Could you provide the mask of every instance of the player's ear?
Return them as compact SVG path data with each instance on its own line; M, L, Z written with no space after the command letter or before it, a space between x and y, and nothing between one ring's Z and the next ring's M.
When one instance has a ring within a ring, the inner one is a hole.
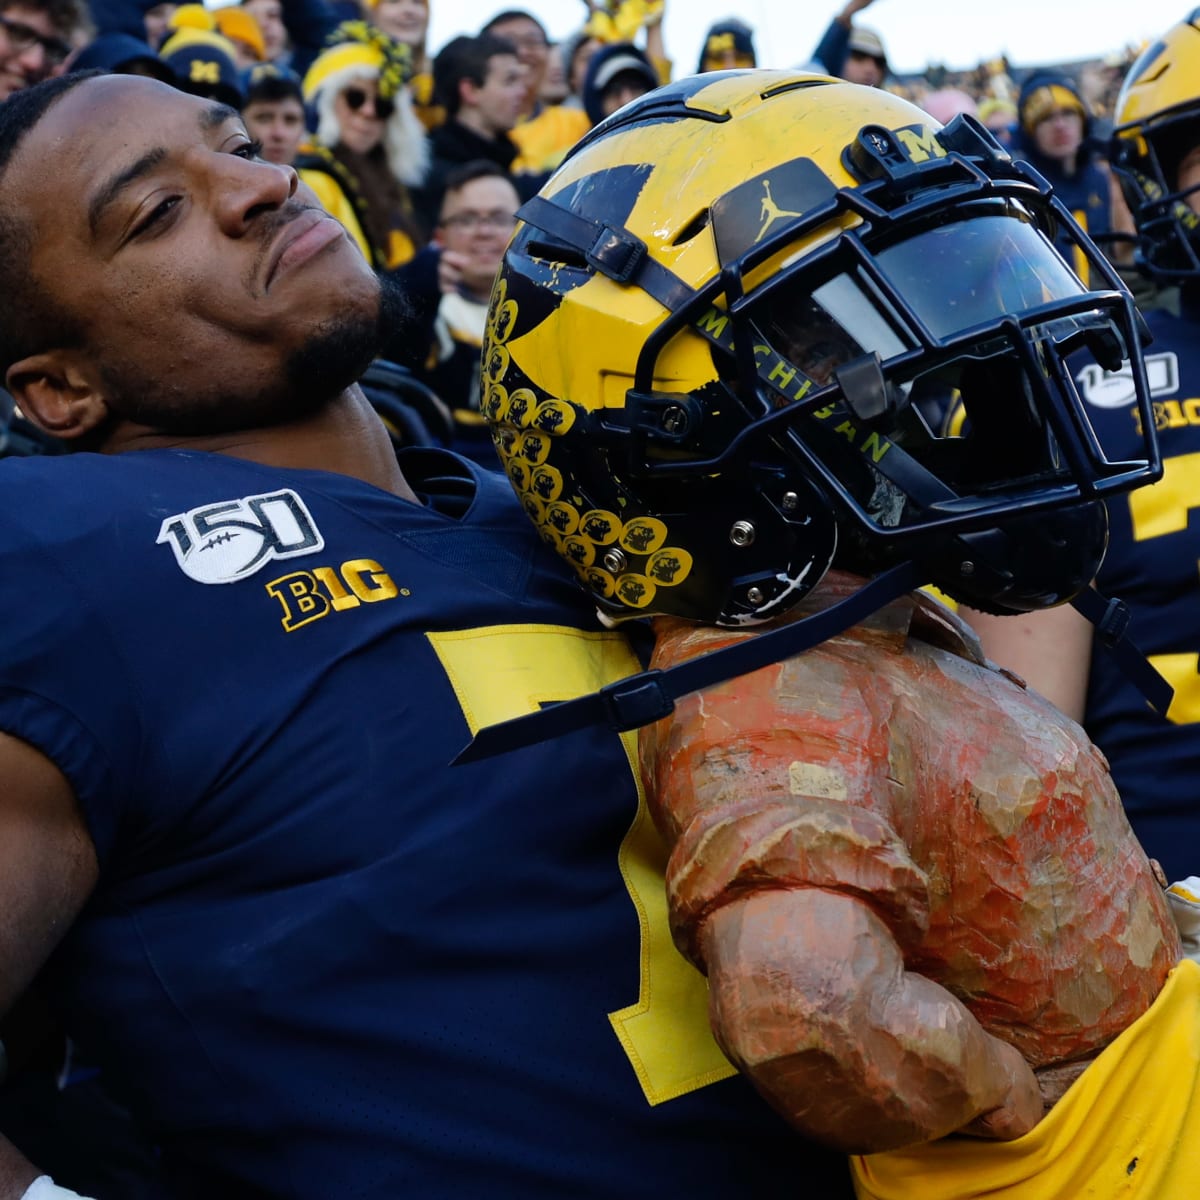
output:
M67 354L60 351L49 351L30 356L15 363L7 372L6 385L24 416L46 433L67 440L83 436L98 427L109 415L108 407L86 371Z

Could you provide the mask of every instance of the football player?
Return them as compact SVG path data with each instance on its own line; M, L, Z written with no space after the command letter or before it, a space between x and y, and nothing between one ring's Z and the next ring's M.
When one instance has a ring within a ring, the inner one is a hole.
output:
M1106 546L1105 500L1154 479L1158 470L1136 313L1128 293L1035 171L1011 158L971 116L942 127L905 100L842 81L784 71L685 79L633 103L592 134L526 207L492 297L484 401L499 453L527 512L610 618L654 617L656 671L591 703L559 706L499 734L524 739L605 713L619 727L642 726L641 761L653 812L671 850L666 882L675 944L708 976L712 1027L726 1053L794 1127L851 1154L860 1198L1125 1196L1131 1179L1156 1198L1190 1196L1199 1167L1200 967L1184 959L1161 883L1130 830L1102 757L1070 720L985 660L966 625L912 588L921 582L999 614L1039 610L1075 599L1093 578ZM1065 362L1076 353L1114 370L1127 355L1142 442L1105 455ZM972 418L964 433L941 436L922 415L930 396L957 394ZM1052 248L1060 226L1105 286L1089 291Z
M1116 105L1110 155L1137 223L1139 266L1163 289L1178 288L1175 312L1163 305L1145 314L1153 339L1147 351L1154 424L1163 450L1164 476L1155 486L1109 502L1110 546L1099 575L1100 590L1120 596L1130 605L1132 634L1174 686L1176 695L1165 720L1147 707L1094 640L1091 625L1069 609L1057 609L1014 621L971 615L989 656L1017 671L1084 727L1105 753L1138 838L1175 881L1197 873L1200 862L1200 824L1193 793L1200 761L1200 575L1200 528L1190 514L1196 501L1195 476L1200 448L1200 46L1200 18L1195 14L1149 45L1129 71ZM1090 418L1109 453L1121 458L1139 443L1144 415L1136 404L1129 366L1111 372L1083 363L1075 368Z
M722 1055L706 1024L704 980L670 944L658 842L637 787L633 743L601 728L474 767L448 765L476 726L568 699L638 669L625 636L597 624L589 600L529 528L504 478L437 450L406 451L403 464L354 381L375 353L387 310L375 272L288 166L262 160L236 112L142 78L77 75L32 87L0 105L0 360L26 417L87 453L4 460L0 501L0 1010L37 974L70 1034L128 1101L158 1147L168 1194L300 1200L577 1197L770 1195L784 1179L841 1200L852 1190L846 1162L789 1129ZM0 1142L0 1197L46 1200L64 1193L13 1147Z

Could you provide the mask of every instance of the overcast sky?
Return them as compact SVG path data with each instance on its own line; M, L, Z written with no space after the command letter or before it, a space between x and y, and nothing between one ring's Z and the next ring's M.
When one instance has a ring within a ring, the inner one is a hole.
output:
M1016 67L1102 56L1161 34L1192 11L1190 0L877 0L857 18L882 34L893 68L902 72L921 71L929 62L941 62L952 68L967 67L1006 52ZM835 0L826 7L801 0L668 0L664 31L668 53L676 63L676 75L694 72L704 34L711 24L734 13L754 27L761 66L790 67L808 58L828 23L844 1ZM571 33L587 15L584 0L532 0L510 4L491 0L431 0L430 48L434 51L457 33L474 32L492 15L506 7L521 8L538 16L554 39Z

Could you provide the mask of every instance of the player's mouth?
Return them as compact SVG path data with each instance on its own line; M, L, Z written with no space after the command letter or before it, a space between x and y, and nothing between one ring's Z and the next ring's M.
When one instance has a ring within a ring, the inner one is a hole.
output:
M281 230L274 243L268 256L263 290L267 292L280 277L309 261L327 247L345 236L344 229L339 222L322 210L310 208L305 210Z

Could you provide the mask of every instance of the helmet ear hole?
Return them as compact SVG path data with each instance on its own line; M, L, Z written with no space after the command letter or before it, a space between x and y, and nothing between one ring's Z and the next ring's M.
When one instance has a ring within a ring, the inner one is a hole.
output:
M710 211L706 208L699 212L681 228L672 241L671 245L678 246L688 243L710 225Z
M1004 527L959 535L945 540L916 557L934 585L957 602L998 616L1039 610L1068 602L1092 583L1104 557L1108 533L1107 512L1102 503L1094 502L1048 513L1025 516L1006 522Z

